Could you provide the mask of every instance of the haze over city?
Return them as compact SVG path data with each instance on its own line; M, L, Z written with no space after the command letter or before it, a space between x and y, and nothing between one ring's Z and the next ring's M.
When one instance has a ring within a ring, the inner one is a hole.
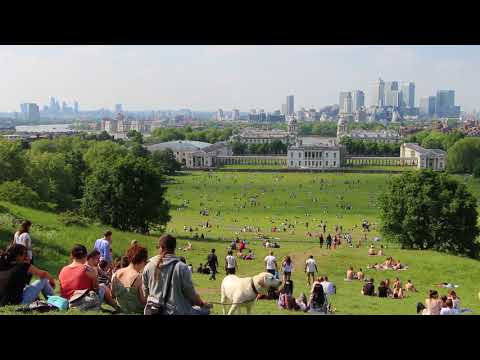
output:
M280 109L286 94L295 94L296 107L317 107L338 103L338 93L345 90L363 89L368 99L371 84L380 76L385 80L414 81L416 86L416 107L421 97L432 95L439 89L455 89L455 101L465 111L478 109L476 85L480 82L480 75L477 68L480 58L480 46L258 46L0 46L0 69L1 85L0 111L19 111L19 104L26 102L46 104L51 96L59 97L69 102L78 101L82 110L105 108L113 109L115 103L122 103L127 110L186 109L213 111L219 108L247 111L254 108L264 108L267 112Z

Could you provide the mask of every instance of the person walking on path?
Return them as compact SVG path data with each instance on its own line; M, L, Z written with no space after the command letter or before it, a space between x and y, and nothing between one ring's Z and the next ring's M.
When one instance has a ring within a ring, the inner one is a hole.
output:
M100 239L97 239L94 246L94 249L100 252L100 261L105 260L110 266L113 262L111 249L112 237L112 231L109 230L104 233L104 237Z
M235 256L233 256L233 251L229 249L228 254L225 259L225 266L226 274L228 275L230 274L235 275L235 274L238 269L238 267Z
M269 254L264 260L266 267L266 271L270 273L275 276L275 275L277 271L277 263L276 258L277 257L273 256L273 251L270 251Z
M321 248L323 248L324 240L323 233L320 233L319 239L320 247Z
M211 274L209 280L216 280L215 275L217 273L218 261L217 257L215 254L215 249L212 249L210 254L209 254L207 258L207 262L210 268L211 272Z
M313 282L315 278L315 273L318 272L318 268L317 267L316 262L313 257L313 255L309 255L311 256L306 260L305 268L305 272L307 275L307 279L309 287L311 284L310 278L312 281Z

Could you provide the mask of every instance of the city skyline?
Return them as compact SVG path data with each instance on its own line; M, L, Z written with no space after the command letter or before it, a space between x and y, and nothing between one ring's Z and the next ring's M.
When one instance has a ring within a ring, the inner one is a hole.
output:
M420 99L434 94L440 89L455 89L455 102L467 112L480 107L477 102L475 85L480 79L476 67L480 59L480 46L0 46L0 69L2 96L0 102L0 112L19 112L20 103L36 103L42 108L52 96L70 104L77 100L81 110L113 109L116 104L122 103L125 110L133 111L188 108L197 111L209 111L238 109L242 112L263 108L267 113L281 109L287 95L295 95L295 109L327 106L338 103L338 95L341 91L357 89L364 91L366 99L370 97L371 83L380 77L385 81L415 82L415 106L419 107Z

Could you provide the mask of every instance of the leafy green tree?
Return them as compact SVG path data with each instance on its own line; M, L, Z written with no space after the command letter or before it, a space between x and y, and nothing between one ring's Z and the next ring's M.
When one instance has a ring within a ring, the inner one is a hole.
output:
M155 165L160 169L163 174L170 175L174 175L176 172L181 170L182 164L176 160L174 153L171 149L166 149L164 150L158 150L153 152L151 156L152 156L152 160Z
M25 174L25 170L27 163L25 157L25 152L23 151L21 142L16 141L12 141L0 140L0 182L5 181L14 180L18 180L24 178Z
M432 131L423 139L420 145L425 148L432 149L441 149L445 150L446 149L444 145L446 139L446 135L440 132L436 131Z
M248 148L247 144L239 142L235 142L233 143L232 144L232 150L234 155L245 155L248 150Z
M480 179L480 159L476 159L478 160L475 160L473 170L473 176L478 179L479 177Z
M477 223L478 214L476 198L468 192L465 185L461 184L444 173L437 173L430 170L410 171L399 176L391 178L384 193L379 198L381 214L381 231L386 238L396 241L401 244L403 248L416 249L431 249L474 257L478 256L479 247L476 238L480 233Z
M458 141L452 146L448 149L447 154L447 171L454 173L472 173L475 161L480 157L480 138L465 138Z
M139 144L143 144L143 135L139 132L135 130L129 130L126 136L129 140Z
M165 180L151 159L137 158L130 154L109 163L103 163L98 165L87 179L82 204L82 211L87 217L96 218L105 223L125 231L138 231L144 233L148 231L151 223L159 225L164 225L170 220L168 203L165 198Z
M0 199L19 205L34 208L41 208L40 198L37 193L30 188L19 181L15 180L16 181L7 181L0 184Z
M114 142L110 141L102 141L100 142L95 142L86 152L83 157L84 160L88 169L93 170L99 165L106 162L106 163L113 162L118 158L126 156L129 150L126 147Z

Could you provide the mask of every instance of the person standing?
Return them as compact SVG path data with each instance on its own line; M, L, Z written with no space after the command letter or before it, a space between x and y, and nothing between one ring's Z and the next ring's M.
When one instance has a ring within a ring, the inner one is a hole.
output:
M229 249L228 254L225 259L225 267L226 273L227 275L231 274L234 275L238 269L237 266L236 258L233 255L233 251Z
M285 256L282 262L283 278L283 283L287 283L285 282L291 280L291 275L293 267L293 264L291 259L290 256Z
M210 254L209 254L207 258L207 262L210 268L210 276L209 280L216 280L215 275L217 273L218 261L217 257L215 254L215 249L212 249Z
M104 237L100 239L97 239L95 243L94 249L100 252L100 261L105 260L110 266L112 263L112 253L111 249L112 239L112 231L109 230L104 233Z
M326 247L327 249L331 249L332 242L332 238L330 233L329 233L326 239Z
M327 232L326 231L326 221L323 225L323 233Z
M313 257L313 255L309 255L311 256L306 260L305 268L305 272L307 275L307 279L308 285L312 285L311 284L310 278L311 279L313 284L315 277L315 272L318 272L318 268L317 267L316 262Z
M273 256L273 251L270 251L268 256L266 256L264 260L266 267L266 271L270 273L275 276L275 275L277 271L277 263L276 258L277 257Z
M320 244L320 248L323 248L324 240L323 233L320 233L319 240Z
M33 257L32 242L29 233L32 224L30 220L25 220L21 223L20 227L14 235L13 244L23 245L26 249L26 257L25 261L33 266ZM28 272L27 277L27 284L29 284L32 278L32 274Z

